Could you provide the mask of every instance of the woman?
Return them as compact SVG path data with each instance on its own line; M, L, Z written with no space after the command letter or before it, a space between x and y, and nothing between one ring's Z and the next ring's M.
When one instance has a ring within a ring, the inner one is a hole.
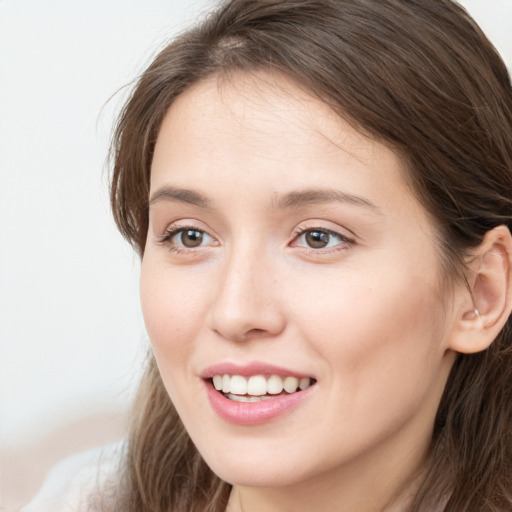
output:
M112 207L119 229L142 255L141 294L144 316L153 351L135 406L122 477L111 508L126 511L508 511L512 509L511 439L512 181L512 93L509 75L497 53L465 11L452 0L263 0L231 0L161 52L140 79L118 122L113 145Z

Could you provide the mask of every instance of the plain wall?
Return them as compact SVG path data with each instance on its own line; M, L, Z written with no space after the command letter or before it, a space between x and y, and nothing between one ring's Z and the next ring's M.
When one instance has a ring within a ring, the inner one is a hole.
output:
M68 453L121 436L124 415L140 374L147 345L138 299L138 259L115 229L109 210L105 162L113 119L127 93L125 87L144 69L152 55L178 31L196 19L209 2L182 0L71 0L0 0L0 501L14 508L36 491L49 465Z
M47 465L62 454L121 435L125 412L139 378L147 345L138 299L138 259L116 231L109 212L105 162L112 122L127 89L108 99L141 72L156 50L214 1L160 0L87 0L0 0L0 458L0 484L4 481L4 501L17 502L38 486ZM466 5L512 68L512 0L465 0ZM25 474L24 490L13 492L16 472ZM47 461L31 475L31 453ZM55 441L63 432L71 432L63 448Z

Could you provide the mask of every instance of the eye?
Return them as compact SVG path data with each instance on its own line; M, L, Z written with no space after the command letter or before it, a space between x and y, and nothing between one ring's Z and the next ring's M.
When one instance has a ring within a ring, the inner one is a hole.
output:
M181 250L185 250L194 249L210 245L214 242L214 239L204 231L193 227L175 227L171 226L160 241L164 245L168 246L172 250L178 252Z
M308 231L302 235L302 237L307 245L312 248L319 249L327 247L331 244L334 238L331 234L325 231L313 230L315 231Z
M312 228L302 230L297 233L293 245L300 247L317 250L343 248L355 243L353 240L335 231L323 228Z
M191 248L199 247L209 238L207 234L199 230L195 229L185 229L178 231L172 238L173 242L184 247Z

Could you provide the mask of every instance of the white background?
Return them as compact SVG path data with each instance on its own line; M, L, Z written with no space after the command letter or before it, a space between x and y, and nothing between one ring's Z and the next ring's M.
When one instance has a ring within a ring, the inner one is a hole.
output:
M122 91L109 102L109 98L142 71L152 55L175 33L197 17L213 1L161 0L0 0L0 446L15 447L34 442L61 424L99 410L125 411L138 378L147 343L138 303L138 260L115 230L110 216L104 165L114 113L124 98ZM465 4L512 67L512 0L465 0Z
M171 0L128 1L4 0L0 1L0 434L3 443L17 443L50 427L64 415L82 414L81 408L113 400L124 402L136 381L144 344L144 331L138 305L138 259L115 230L109 211L105 162L113 115L123 99L122 91L107 104L108 99L145 67L153 52L200 9L202 3Z

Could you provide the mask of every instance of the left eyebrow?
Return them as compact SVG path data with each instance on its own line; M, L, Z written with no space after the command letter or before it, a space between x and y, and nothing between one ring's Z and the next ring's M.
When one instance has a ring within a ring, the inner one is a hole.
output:
M281 209L298 208L304 206L320 204L332 202L338 202L345 203L366 208L378 214L382 215L381 211L374 203L363 197L332 189L307 189L300 191L293 191L282 196L276 197L272 200L271 208L276 209Z

